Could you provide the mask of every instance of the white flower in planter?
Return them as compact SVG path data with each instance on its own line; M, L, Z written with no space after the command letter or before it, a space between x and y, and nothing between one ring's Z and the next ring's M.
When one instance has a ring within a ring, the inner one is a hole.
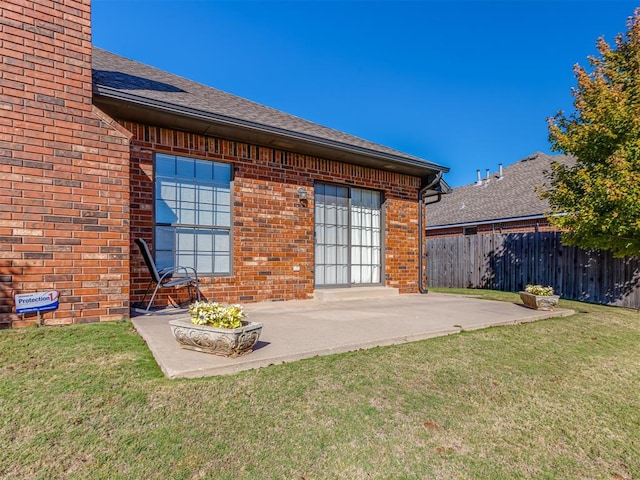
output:
M530 284L525 286L525 291L534 295L543 296L554 296L554 290L552 286L532 285Z
M246 316L242 306L236 304L228 306L224 306L217 302L208 302L200 301L194 303L189 307L189 311L192 323L196 325L207 325L219 328L224 328L233 329L241 327L243 325L242 321Z

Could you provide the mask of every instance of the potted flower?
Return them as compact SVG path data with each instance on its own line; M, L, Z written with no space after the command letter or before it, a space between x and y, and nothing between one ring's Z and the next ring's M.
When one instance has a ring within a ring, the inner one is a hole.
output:
M558 303L560 297L558 295L554 295L554 290L551 286L533 285L526 285L525 291L519 291L520 297L524 304L527 307L539 310L553 310Z
M197 301L189 307L190 320L184 319L173 320L169 322L174 336L181 347L187 349L224 356L235 357L250 353L258 340L262 329L262 324L245 320L246 316L242 306L238 305L225 306L216 302Z

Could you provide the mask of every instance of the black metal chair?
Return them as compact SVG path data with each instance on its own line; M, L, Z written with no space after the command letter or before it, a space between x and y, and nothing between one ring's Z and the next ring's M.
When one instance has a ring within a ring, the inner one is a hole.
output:
M156 286L149 302L144 312L149 313L152 304L159 289L186 286L188 287L189 297L190 301L193 301L192 288L195 290L198 302L200 301L201 295L199 287L199 280L195 268L179 266L158 269L152 257L147 244L143 239L139 238L135 240L140 250L151 277L151 280L141 303L144 304L146 298L155 281ZM193 271L193 277L188 273Z

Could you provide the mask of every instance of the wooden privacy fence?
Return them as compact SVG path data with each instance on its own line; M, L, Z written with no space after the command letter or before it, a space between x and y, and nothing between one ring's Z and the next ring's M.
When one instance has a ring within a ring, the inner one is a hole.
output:
M597 251L587 251L574 247L562 246L559 232L533 232L531 233L488 234L435 238L426 238L426 284L432 287L483 288L514 292L523 289L528 284L550 285L564 298L640 309L640 258L614 258L609 252Z

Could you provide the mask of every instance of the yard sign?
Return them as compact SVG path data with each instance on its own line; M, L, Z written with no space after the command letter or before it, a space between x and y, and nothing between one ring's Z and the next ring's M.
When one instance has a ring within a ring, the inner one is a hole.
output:
M38 312L38 313L58 309L59 303L59 292L55 290L50 290L52 291L24 294L16 294L15 298L16 314L20 314Z

